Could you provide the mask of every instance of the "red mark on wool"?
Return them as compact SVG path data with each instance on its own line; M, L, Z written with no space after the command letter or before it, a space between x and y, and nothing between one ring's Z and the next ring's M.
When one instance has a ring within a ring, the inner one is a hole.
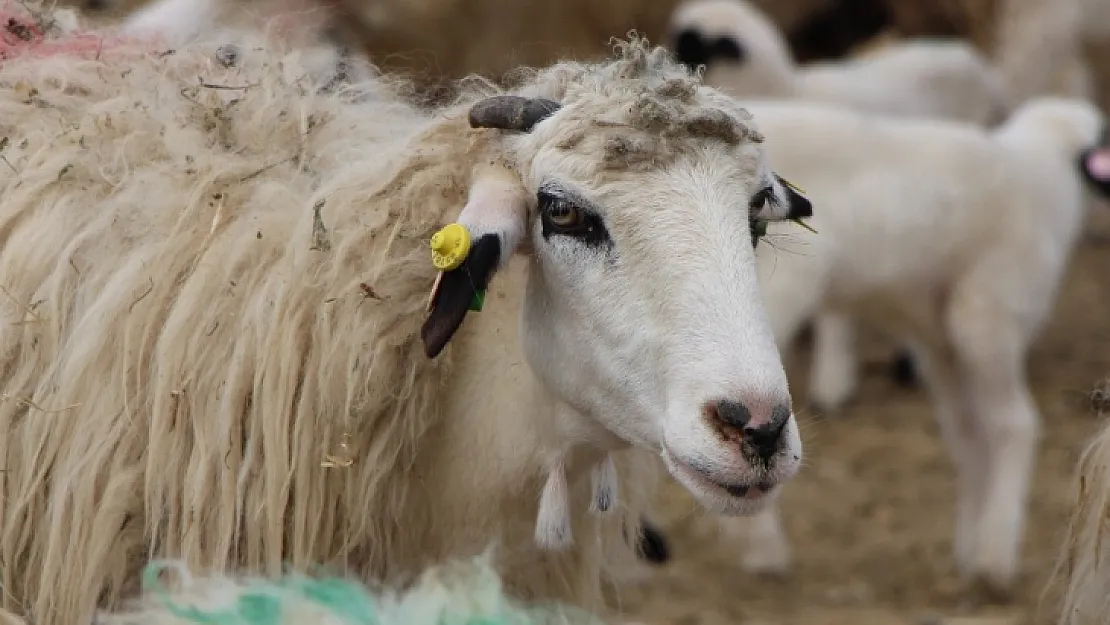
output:
M13 10L11 0L5 0L0 10L0 61L23 56L40 57L59 55L96 59L109 48L116 48L123 44L136 42L114 37L106 37L90 32L74 32L48 40L34 17L25 11Z

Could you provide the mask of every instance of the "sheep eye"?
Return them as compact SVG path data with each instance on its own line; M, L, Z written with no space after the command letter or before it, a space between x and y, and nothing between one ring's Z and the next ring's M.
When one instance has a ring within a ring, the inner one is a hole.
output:
M569 202L561 199L554 199L548 206L545 212L550 223L558 228L572 229L579 225L582 220L582 212L575 206Z
M575 238L589 245L599 245L609 241L609 235L600 217L573 201L547 191L540 191L537 195L542 234L545 239L553 235L557 235Z

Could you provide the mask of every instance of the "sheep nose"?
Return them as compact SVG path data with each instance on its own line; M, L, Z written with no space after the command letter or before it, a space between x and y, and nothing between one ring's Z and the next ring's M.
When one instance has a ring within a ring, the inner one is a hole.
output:
M743 451L754 456L766 464L780 447L784 429L791 415L791 411L787 404L778 404L771 406L769 410L756 410L755 416L748 405L734 400L720 399L709 403L706 407L705 414L710 423L730 440L740 443Z

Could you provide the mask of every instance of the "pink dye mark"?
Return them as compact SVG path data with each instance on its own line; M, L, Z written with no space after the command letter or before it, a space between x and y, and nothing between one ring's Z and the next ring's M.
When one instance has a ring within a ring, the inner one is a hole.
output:
M13 11L11 0L5 0L0 10L0 60L6 60L22 56L45 57L56 55L74 56L93 59L98 58L108 49L115 48L127 43L134 44L138 41L116 37L108 37L90 32L75 32L47 41L44 34L32 16L25 11Z

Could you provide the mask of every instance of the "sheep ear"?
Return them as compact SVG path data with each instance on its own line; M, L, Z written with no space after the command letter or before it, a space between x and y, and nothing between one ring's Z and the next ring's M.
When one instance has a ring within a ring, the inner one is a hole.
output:
M758 216L768 221L796 221L813 216L813 209L811 201L805 196L803 190L775 173L773 177L782 190L780 197L785 197L785 206L780 206L764 215Z
M466 228L471 240L470 249L460 265L441 274L436 283L429 304L429 312L421 331L427 357L434 358L443 350L461 325L476 298L480 302L494 274L503 267L525 239L528 208L527 194L515 174L506 169L498 168L478 176L471 187L468 202L456 222Z

